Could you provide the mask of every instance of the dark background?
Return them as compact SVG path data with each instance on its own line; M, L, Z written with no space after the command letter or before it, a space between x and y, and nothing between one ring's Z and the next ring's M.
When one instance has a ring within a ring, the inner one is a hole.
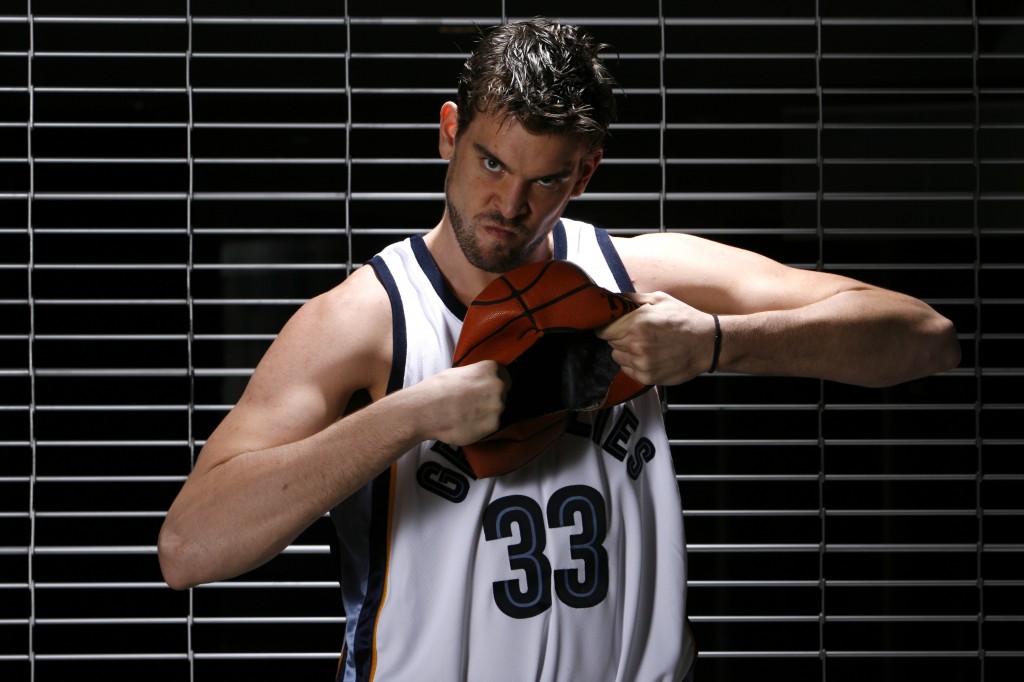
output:
M692 232L760 252L794 266L839 272L921 297L956 322L965 358L957 370L889 389L868 390L819 381L719 374L667 391L667 421L685 509L690 557L690 611L700 650L699 679L1017 680L1024 652L1023 431L1020 424L1024 199L1024 3L1017 0L690 2L636 0L609 8L582 1L377 2L176 0L5 0L0 6L0 679L210 680L228 674L256 679L331 679L344 627L325 521L316 524L277 560L239 579L176 594L162 584L154 552L158 526L205 438L235 400L272 337L300 303L340 281L385 244L434 225L440 216L444 167L436 158L436 119L478 27L539 13L582 24L608 44L608 63L621 82L620 118L591 189L567 213L623 235L660 229Z

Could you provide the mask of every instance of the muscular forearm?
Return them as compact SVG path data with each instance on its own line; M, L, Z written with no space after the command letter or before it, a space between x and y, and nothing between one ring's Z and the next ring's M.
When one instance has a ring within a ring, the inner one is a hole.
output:
M368 407L303 440L263 450L239 454L190 479L169 511L159 538L159 558L166 581L175 589L228 578L255 568L279 553L314 521L385 468L419 438L407 422L387 415L400 409L404 396L397 395Z
M870 287L845 290L812 303L787 309L720 314L721 338L718 370L752 374L812 377L872 387L891 385L955 367L960 361L959 345L952 324L921 301L894 292ZM631 295L642 306L597 333L611 344L614 358L630 376L647 385L673 385L688 381L710 369L714 350L715 325L711 314L696 309L664 293Z
M287 444L224 456L214 434L207 446L212 464L205 464L206 451L167 514L158 543L160 566L169 585L178 588L229 578L253 569L278 554L313 522L388 467L392 462L418 443L437 438L458 446L476 440L497 428L505 380L493 362L448 371L390 395L306 437Z
M797 309L721 317L722 339L719 367L724 370L755 374L770 374L814 377L870 387L882 387L921 377L956 366L960 359L959 345L952 324L922 302L890 291L869 288L842 292L825 300Z

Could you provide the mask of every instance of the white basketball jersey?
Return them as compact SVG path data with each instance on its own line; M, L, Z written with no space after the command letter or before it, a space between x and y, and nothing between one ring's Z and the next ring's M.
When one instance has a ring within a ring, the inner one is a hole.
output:
M658 395L652 390L629 402L604 411L576 415L553 449L524 468L499 477L476 480L457 448L429 441L405 454L390 469L331 512L340 537L341 579L347 617L346 642L338 680L410 680L557 681L679 682L695 654L685 628L685 551L681 506ZM398 390L449 367L466 308L448 291L421 236L387 247L370 263L391 297L394 325L394 357L389 390ZM576 262L601 286L610 290L633 290L607 232L564 218L555 229L555 257Z

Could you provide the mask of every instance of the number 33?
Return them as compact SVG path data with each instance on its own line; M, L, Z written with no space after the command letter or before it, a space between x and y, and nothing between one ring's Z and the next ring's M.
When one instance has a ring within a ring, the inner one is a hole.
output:
M520 540L507 548L510 570L522 570L526 578L524 590L519 579L493 582L493 593L496 604L503 613L513 618L528 618L546 611L552 604L551 586L560 601L574 608L592 607L604 600L607 595L609 577L607 552L603 545L607 528L605 504L599 492L587 486L578 485L562 488L553 494L547 504L546 527L557 528L576 526L576 513L580 516L582 529L570 537L570 558L583 563L582 579L577 568L552 570L550 562L543 552L546 546L545 518L539 504L527 496L513 495L495 500L486 509L483 521L485 538L489 541L513 537L514 526L518 528Z

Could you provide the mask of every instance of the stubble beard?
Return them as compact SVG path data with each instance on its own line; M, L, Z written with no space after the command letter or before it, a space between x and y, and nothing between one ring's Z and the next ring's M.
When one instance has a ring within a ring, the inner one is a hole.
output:
M498 213L476 215L474 222L467 224L463 215L456 207L446 191L446 202L447 212L457 241L463 253L471 265L487 272L496 273L504 273L526 263L544 240L540 237L520 247L500 245L496 245L487 252L477 240L475 225L483 220L514 231L518 234L522 232L522 228L518 221L508 221Z

